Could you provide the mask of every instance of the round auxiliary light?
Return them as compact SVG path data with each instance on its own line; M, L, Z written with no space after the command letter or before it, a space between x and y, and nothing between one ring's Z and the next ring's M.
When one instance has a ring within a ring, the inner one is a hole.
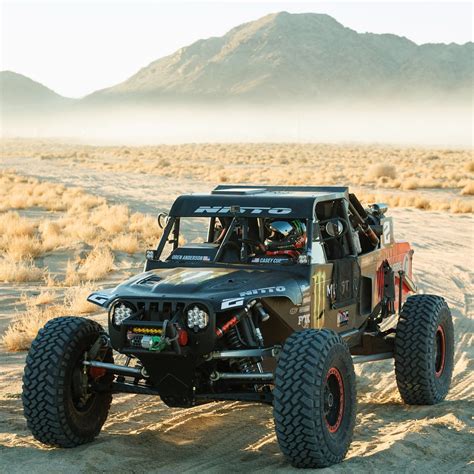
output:
M186 320L188 328L197 330L198 329L202 329L206 328L209 323L209 314L203 309L197 305L191 305L187 311L187 320Z
M119 302L114 305L112 312L112 323L116 326L122 325L123 321L131 316L135 311L133 306L127 303L123 302Z

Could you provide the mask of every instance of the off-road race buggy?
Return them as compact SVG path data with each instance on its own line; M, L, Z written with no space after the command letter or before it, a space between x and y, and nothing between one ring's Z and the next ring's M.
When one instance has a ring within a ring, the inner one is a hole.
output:
M87 300L108 310L108 332L93 320L66 316L51 320L39 332L28 353L24 375L23 404L28 425L37 440L52 446L73 447L96 438L108 415L113 393L157 394L168 407L188 407L218 400L241 400L272 404L276 434L281 450L292 465L299 467L322 467L343 461L352 440L356 413L356 390L354 364L393 358L397 385L404 402L415 405L434 404L443 400L448 392L453 368L453 326L449 308L442 297L428 294L409 295L417 290L412 280L412 250L407 242L395 242L392 219L386 216L387 206L376 203L365 209L347 187L218 186L207 195L184 195L177 198L168 215L158 216L164 233L156 249L147 251L144 272L109 290L96 291Z

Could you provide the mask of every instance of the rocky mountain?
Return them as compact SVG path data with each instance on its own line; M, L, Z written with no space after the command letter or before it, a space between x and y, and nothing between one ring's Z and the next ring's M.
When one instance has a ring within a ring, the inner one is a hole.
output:
M23 75L9 71L0 71L0 102L2 111L12 112L17 111L19 112L60 107L72 101L60 95L43 85Z
M426 97L445 95L467 96L472 93L473 65L473 43L459 44L430 44L418 45L406 38L390 34L358 33L325 14L290 14L282 11L236 27L223 36L200 40L150 64L123 83L94 93L85 101L172 101L191 100L218 101L222 99L279 100L296 99L319 101L349 98Z
M208 104L232 101L251 104L289 102L311 104L339 101L343 105L374 100L406 101L423 99L472 101L474 43L458 44L428 44L418 45L406 38L390 34L359 33L344 26L328 15L311 13L295 14L281 12L235 27L223 36L200 40L150 64L122 83L96 92L80 100L67 99L44 86L20 74L8 71L0 72L0 99L3 112L31 110L61 110L73 103L81 109L96 105L153 104L204 102Z

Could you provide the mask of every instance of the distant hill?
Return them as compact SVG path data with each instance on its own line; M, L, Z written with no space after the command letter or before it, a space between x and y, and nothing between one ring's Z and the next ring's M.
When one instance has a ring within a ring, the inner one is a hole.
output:
M269 101L275 100L296 99L319 101L358 97L357 99L410 97L465 96L472 93L473 65L473 43L459 44L430 44L418 45L408 39L391 34L358 33L325 14L290 14L282 11L236 27L223 36L200 40L152 63L121 84L93 93L85 101L119 102L124 101L174 101L191 100L218 101L222 99L245 99Z
M344 106L373 101L410 101L414 99L469 103L472 99L474 44L430 44L418 45L406 38L390 34L359 33L344 26L328 15L311 13L295 14L281 12L235 27L223 36L200 40L148 65L124 82L109 88L97 91L82 99L68 99L23 75L8 71L0 72L1 111L3 116L39 111L43 116L46 111L91 111L88 106L144 104L189 104L195 102L210 104L231 101L244 104L277 103L284 101L311 105L337 101Z
M45 86L23 75L9 71L0 71L0 102L2 111L29 111L39 109L54 108L68 104L73 100L61 96Z

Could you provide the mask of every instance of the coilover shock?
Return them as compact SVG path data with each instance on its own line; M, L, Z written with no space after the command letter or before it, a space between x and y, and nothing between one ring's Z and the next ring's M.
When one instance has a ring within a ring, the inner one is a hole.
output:
M228 347L237 350L252 346L252 341L250 340L243 341L238 326L247 325L243 329L247 339L248 339L254 336L249 336L249 326L250 322L249 318L251 314L250 312L251 308L255 306L257 300L253 300L246 306L228 320L222 325L216 327L216 336L219 338L225 337ZM258 364L255 364L249 357L244 359L236 359L236 363L240 370L240 371L245 373L258 371ZM250 334L255 331L253 324L251 324ZM259 336L257 334L254 338Z
M242 343L240 335L236 326L233 326L228 332L226 336L226 340L230 348L238 350L244 348L244 346ZM255 372L254 363L250 359L247 358L243 359L236 359L236 362L241 372L246 373Z

